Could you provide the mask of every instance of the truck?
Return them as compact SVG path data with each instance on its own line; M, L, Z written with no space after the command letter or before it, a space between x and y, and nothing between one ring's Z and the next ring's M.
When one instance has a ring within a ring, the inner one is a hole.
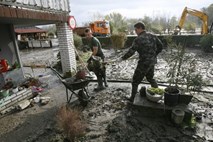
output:
M205 13L204 12L193 9L186 7L185 7L182 13L179 23L176 27L174 33L174 35L178 35L176 34L180 33L181 30L185 21L187 14L190 14L197 17L201 20L202 20L202 23L201 34L207 34L212 32L212 30L213 26L212 28L213 22L211 25L210 30L208 27L208 15Z
M76 27L73 31L73 33L74 33L80 36L85 37L85 30L86 28L90 28L93 33L93 36L102 36L107 37L105 36L110 36L110 28L109 21L105 20L98 20L100 21L95 21L90 23L89 26L80 27Z

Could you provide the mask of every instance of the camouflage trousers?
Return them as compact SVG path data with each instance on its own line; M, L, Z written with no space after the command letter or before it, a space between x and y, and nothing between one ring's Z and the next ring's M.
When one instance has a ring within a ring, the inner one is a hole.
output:
M155 87L156 88L158 87L157 83L153 77L154 77L154 71L155 63L147 64L148 63L139 62L134 73L132 81L132 86L134 90L132 90L133 92L131 93L135 94L135 90L137 93L137 89L135 89L139 87L138 86L144 78L145 76L147 80L151 85L151 87Z

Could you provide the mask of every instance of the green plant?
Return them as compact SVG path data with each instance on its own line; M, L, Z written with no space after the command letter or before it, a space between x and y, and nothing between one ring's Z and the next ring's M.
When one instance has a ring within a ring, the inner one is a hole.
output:
M78 54L80 58L81 58L84 63L86 63L88 59L89 59L91 55L91 51L86 52L78 51ZM80 60L79 62L76 63L79 64L80 64Z
M171 40L171 38L167 39L168 42L169 52L165 60L166 60L169 66L169 70L167 74L167 76L169 79L169 86L175 86L176 88L180 88L180 87L184 90L188 92L192 90L199 90L206 84L201 75L197 70L196 68L197 60L193 54L186 54L185 49L185 47L179 44L178 45Z
M117 34L112 34L110 38L112 42L113 48L114 46L115 51L117 51L117 49L123 48L127 39L126 34L124 33L115 33Z
M160 88L156 88L150 87L152 88L148 88L147 91L152 95L156 94L161 95L165 94L164 93L164 90Z
M78 138L84 136L86 128L86 122L82 120L80 113L80 111L76 109L72 109L65 106L62 106L59 110L57 116L57 120L58 124L65 134L67 138L68 139L72 142L73 142Z
M181 72L182 66L184 62L182 62L186 59L184 57L185 51L184 47L179 44L179 45L176 44L172 42L173 43L168 43L170 52L168 58L166 60L169 66L169 70L167 74L167 77L169 77L169 86L175 85L177 87L181 79L181 74L182 76Z
M82 38L78 35L74 33L73 36L74 44L77 49L81 49L79 48L83 45Z
M213 35L210 34L208 35L203 36L200 40L200 44L203 51L208 53L209 52L213 52Z

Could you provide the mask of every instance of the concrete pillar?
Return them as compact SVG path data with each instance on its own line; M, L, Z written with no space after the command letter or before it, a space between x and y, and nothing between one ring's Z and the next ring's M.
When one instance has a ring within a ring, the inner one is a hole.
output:
M59 49L61 57L62 69L63 73L65 73L71 71L76 70L76 59L74 47L73 34L72 30L69 27L67 23L60 23L58 24L57 25L57 30L59 42Z

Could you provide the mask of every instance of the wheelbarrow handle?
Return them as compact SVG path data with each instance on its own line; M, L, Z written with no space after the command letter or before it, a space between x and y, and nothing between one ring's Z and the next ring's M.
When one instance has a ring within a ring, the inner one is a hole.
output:
M64 79L64 77L57 71L52 67L50 65L50 69L57 75L60 80Z

